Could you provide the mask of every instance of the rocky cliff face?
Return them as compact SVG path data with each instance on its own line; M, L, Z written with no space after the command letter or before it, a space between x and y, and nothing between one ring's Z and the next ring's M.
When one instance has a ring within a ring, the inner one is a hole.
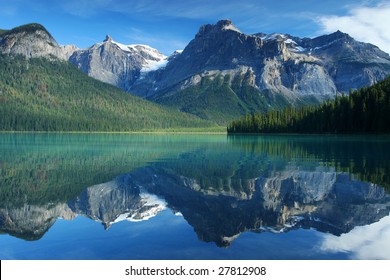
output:
M249 75L248 83L259 90L259 92L266 91L284 95L287 99L295 99L307 95L312 95L318 98L331 97L337 93L359 88L364 85L370 85L390 74L390 56L372 45L358 42L346 34L340 32L312 39L302 39L288 35L278 34L268 35L264 34L248 35L242 33L228 20L223 20L214 25L203 25L195 37L178 57L166 66L160 77L158 90L152 89L156 91L156 95L162 94L162 88L168 88L179 84L187 86L195 84L201 80L193 77L197 75L213 77L217 73L224 76L228 73Z
M390 58L388 54L382 51L377 47L371 44L359 42L355 40L347 34L338 31L332 34L322 36L312 39L291 37L290 40L296 40L295 44L300 46L305 54L318 58L321 63L328 73L334 82L338 91L343 92L347 92L351 89L357 89L363 86L371 85L388 76L390 71L389 64Z
M164 66L168 62L167 57L158 51L146 45L125 45L115 42L108 34L106 38L102 43L98 43L87 49L79 50L73 53L69 60L81 70L85 73L94 78L119 87L125 90L129 91L136 80L142 80L147 72L152 71Z
M56 59L67 60L70 56L77 48L74 46L59 46L55 40L47 30L42 25L36 24L29 24L15 28L0 35L0 53L7 54L18 54L23 55L28 58L37 57L58 58Z

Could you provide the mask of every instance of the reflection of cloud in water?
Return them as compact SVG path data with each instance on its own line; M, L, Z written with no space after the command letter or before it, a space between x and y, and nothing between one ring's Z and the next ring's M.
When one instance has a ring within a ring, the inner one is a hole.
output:
M340 235L339 237L328 234L325 238L321 246L321 250L335 252L350 252L353 254L352 258L357 259L390 259L390 216L387 216L375 223L369 225L356 227L348 233Z

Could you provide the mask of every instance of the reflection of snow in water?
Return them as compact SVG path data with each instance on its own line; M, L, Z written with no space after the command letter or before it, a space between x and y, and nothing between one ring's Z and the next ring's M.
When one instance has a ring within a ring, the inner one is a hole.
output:
M166 201L153 194L149 193L142 188L140 188L141 193L140 194L141 199L144 203L141 209L136 213L131 216L132 217L127 218L128 221L136 222L143 221L147 220L155 216L162 211L166 209L167 205Z
M142 207L140 209L136 209L135 213L130 214L126 212L120 215L113 223L116 223L125 220L133 222L137 222L149 220L150 218L154 217L167 208L167 204L165 200L160 198L156 195L147 192L144 188L140 187L140 195L142 203Z
M349 252L353 254L351 258L358 259L390 259L390 216L386 216L377 222L369 225L356 227L348 233L338 236L334 236L330 234L326 235L324 240L321 246L321 250L331 252Z

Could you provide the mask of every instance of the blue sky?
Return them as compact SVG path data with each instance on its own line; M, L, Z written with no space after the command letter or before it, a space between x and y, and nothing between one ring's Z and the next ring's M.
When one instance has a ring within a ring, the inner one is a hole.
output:
M333 32L339 30L348 33L356 39L377 45L389 53L390 45L390 0L325 0L321 1L305 0L288 1L246 0L115 0L0 0L0 29L9 29L26 23L37 22L43 24L61 45L73 44L81 48L89 47L95 43L104 40L106 34L111 35L114 40L126 44L147 44L159 50L168 55L177 49L183 49L194 37L202 24L215 23L221 19L230 18L242 32L249 34L261 32L268 33L286 33L302 37L312 37Z

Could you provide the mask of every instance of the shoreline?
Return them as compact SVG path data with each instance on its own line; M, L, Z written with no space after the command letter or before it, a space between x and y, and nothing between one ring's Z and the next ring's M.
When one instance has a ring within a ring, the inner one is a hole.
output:
M184 131L186 130L180 131L173 131L169 130L165 131L113 131L0 131L0 134L208 134L227 135L227 132L221 129L219 132L218 130L212 131L203 130L195 131Z

